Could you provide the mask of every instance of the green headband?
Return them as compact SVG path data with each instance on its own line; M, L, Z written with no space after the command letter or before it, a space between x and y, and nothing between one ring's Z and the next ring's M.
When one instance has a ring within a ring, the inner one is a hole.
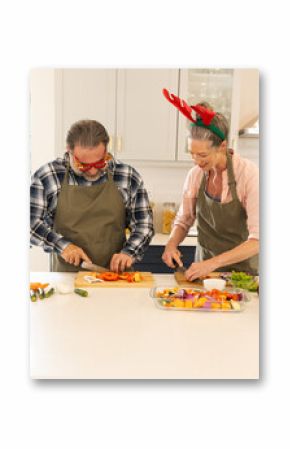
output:
M218 128L214 125L212 124L206 125L203 123L201 118L197 118L196 121L197 122L191 122L191 125L194 126L199 126L210 130L219 137L223 140L225 140L225 136L223 132Z

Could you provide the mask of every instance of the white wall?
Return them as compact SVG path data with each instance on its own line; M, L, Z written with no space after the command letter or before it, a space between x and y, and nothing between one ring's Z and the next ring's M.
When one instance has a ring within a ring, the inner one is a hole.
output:
M30 99L31 103L30 112L30 149L31 173L33 173L42 165L55 158L55 71L52 69L33 69L30 74ZM41 248L33 247L30 251L30 271L49 271L49 260L48 256Z

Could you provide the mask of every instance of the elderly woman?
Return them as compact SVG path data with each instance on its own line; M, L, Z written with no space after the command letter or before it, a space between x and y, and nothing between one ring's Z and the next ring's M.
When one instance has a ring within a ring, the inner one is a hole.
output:
M174 95L163 89L166 98L184 114L191 122L190 137L191 154L195 164L188 174L184 185L182 202L162 258L169 267L174 268L176 264L182 266L181 254L177 247L186 236L190 227L197 221L198 241L195 260L188 268L185 275L188 280L193 280L214 271L243 271L253 274L258 274L259 230L259 177L258 168L250 161L241 157L228 148L227 141L229 128L227 120L222 114L214 112L207 104L201 104L191 107ZM192 116L193 109L196 113L196 120Z

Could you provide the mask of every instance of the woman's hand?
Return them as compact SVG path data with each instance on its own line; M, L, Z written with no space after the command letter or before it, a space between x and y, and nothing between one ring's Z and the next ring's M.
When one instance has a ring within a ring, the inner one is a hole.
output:
M178 250L176 246L172 245L166 245L165 249L162 255L162 259L165 264L169 267L171 268L175 268L176 267L176 263L180 266L184 266L181 259L182 255L180 251Z
M92 262L85 252L79 247L73 244L68 244L64 250L62 251L61 256L66 262L72 264L78 267L83 259L85 262L92 263Z
M191 281L200 277L205 276L212 272L216 270L217 266L216 262L211 259L210 259L200 262L192 263L188 269L185 273L185 276L187 280Z

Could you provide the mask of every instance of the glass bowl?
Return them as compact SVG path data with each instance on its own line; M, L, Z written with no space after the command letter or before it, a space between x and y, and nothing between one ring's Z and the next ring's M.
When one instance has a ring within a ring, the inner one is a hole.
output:
M199 288L181 287L176 285L171 287L157 286L150 290L150 295L156 307L163 310L180 311L186 311L221 312L223 313L236 312L244 311L245 303L248 299L245 291L241 289L228 288L222 291L213 290L209 291L204 288Z

